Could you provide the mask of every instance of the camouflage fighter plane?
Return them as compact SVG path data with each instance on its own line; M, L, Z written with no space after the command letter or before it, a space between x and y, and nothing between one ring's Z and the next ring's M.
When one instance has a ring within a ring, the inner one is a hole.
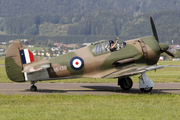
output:
M154 36L143 37L126 41L122 41L117 38L116 47L115 51L111 52L109 49L109 41L105 40L101 40L93 43L89 46L68 53L49 60L42 60L35 57L33 55L25 46L18 41L15 41L9 48L6 54L5 62L5 66L7 75L12 81L17 82L24 82L31 81L32 86L30 88L31 91L37 91L37 87L34 85L38 81L58 79L83 78L118 78L118 85L124 90L130 90L133 84L130 76L140 74L139 81L139 87L141 91L146 92L150 92L154 85L151 79L147 76L145 72L158 69L165 66L158 66L156 65L159 59L160 54L164 52L173 57L175 56L166 50L168 50L168 45L163 43L159 43L158 37L156 31L154 23L152 18L150 18L151 24L152 29Z

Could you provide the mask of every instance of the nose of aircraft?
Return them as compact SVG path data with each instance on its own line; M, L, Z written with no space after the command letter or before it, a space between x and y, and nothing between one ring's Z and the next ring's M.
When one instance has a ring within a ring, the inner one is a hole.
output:
M169 47L167 44L163 43L159 43L160 48L163 50L167 51Z

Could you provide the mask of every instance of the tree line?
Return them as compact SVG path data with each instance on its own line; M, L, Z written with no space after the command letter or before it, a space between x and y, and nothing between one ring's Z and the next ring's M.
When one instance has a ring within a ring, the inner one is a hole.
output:
M28 15L43 14L41 13L56 14L63 15L67 14L80 13L84 14L97 11L113 11L122 12L133 15L137 15L141 13L156 11L163 10L179 10L180 8L180 1L178 0L147 0L149 1L141 0L0 0L0 17L15 17Z
M11 36L26 36L26 37L30 36L36 39L37 38L41 40L44 39L51 39L55 41L61 40L65 40L65 42L69 41L68 39L72 38L72 40L78 43L85 42L90 42L94 40L109 38L109 36L120 36L124 39L128 39L152 35L152 32L150 22L150 16L152 16L154 20L161 42L169 42L174 39L174 43L179 43L180 31L179 32L180 24L180 11L161 11L151 12L144 14L136 16L131 15L119 12L111 11L103 11L101 12L97 12L89 13L84 15L75 13L66 15L50 14L42 14L18 17L0 18L0 34L2 34L0 41L4 41L8 38L2 39L4 35ZM48 33L51 32L51 34Z

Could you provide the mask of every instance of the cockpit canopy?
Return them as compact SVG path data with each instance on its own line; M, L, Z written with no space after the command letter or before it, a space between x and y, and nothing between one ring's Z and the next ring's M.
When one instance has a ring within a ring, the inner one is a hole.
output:
M97 41L91 44L95 47L92 48L92 53L93 51L94 55L99 55L104 54L110 52L109 46L110 48L109 41L107 40L99 40L101 41ZM125 47L126 46L126 42L122 41L119 39L118 38L118 42L116 46L116 50L114 51L117 51Z

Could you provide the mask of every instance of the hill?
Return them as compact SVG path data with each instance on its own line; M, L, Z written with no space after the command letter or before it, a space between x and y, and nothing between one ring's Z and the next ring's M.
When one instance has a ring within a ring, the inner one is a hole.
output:
M91 0L45 0L47 1L41 0L36 1L34 0L29 1L25 0L0 0L0 41L7 41L11 39L24 38L30 39L34 38L36 42L38 40L46 42L49 39L55 41L62 41L65 43L74 42L72 43L92 42L101 39L114 39L115 36L119 36L120 38L125 40L145 36L152 35L149 19L150 15L153 17L156 25L158 34L162 42L172 43L171 42L173 39L175 44L179 44L180 37L179 32L180 22L180 1L174 0L157 0L159 1L150 0L146 1L142 0L97 0L99 1Z
M180 1L178 0L128 0L0 0L0 17L14 17L28 15L40 14L44 13L53 14L57 14L62 15L74 13L82 13L84 14L97 11L108 11L112 10L114 11L127 13L132 15L136 15L142 13L155 11L164 10L179 10L180 8Z
M63 39L63 40L68 38L64 36L69 36L69 39L74 38L76 42L89 42L94 41L87 38L96 39L112 38L109 36L118 36L124 39L128 39L145 36L152 35L152 33L149 18L151 15L154 19L158 34L160 36L161 42L169 42L173 39L175 44L179 42L180 33L179 29L180 25L180 11L159 11L146 13L136 16L131 15L123 13L112 11L103 11L101 12L96 12L88 13L84 15L75 13L74 14L62 15L52 14L54 15L46 14L33 15L27 16L18 17L0 18L0 31L1 35L19 35L30 36L45 36L42 38L48 39L52 39L57 41L55 38ZM63 36L61 37L54 37L56 36Z

